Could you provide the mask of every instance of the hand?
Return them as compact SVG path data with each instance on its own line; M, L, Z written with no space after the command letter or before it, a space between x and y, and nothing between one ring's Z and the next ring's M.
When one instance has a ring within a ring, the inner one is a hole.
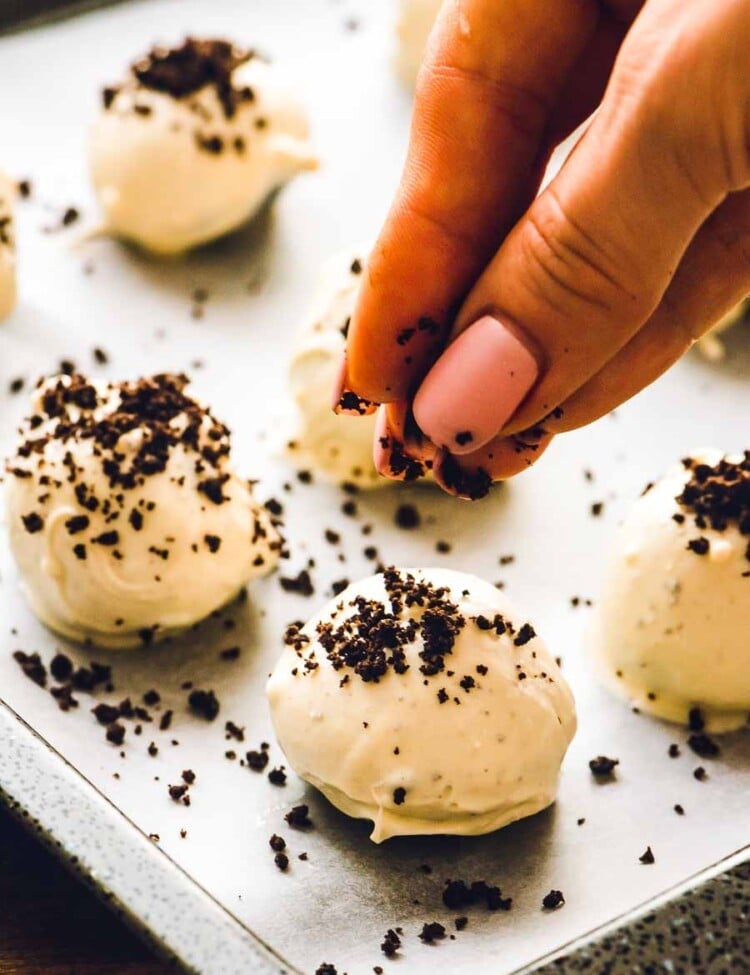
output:
M369 401L381 404L376 459L382 474L409 478L431 463L440 486L463 497L485 494L491 480L507 478L536 461L555 434L590 423L645 387L661 374L750 289L750 0L446 0L420 74L408 159L396 199L370 259L350 329L341 385L365 412ZM564 167L539 196L538 188L551 150L600 106Z

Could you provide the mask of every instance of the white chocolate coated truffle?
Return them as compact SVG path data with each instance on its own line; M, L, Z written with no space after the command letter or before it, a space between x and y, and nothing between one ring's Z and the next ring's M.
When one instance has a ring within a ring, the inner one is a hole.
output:
M367 254L367 248L339 254L324 265L310 310L298 334L288 368L289 386L298 411L298 421L292 437L290 456L298 466L309 466L334 483L351 482L362 488L379 487L393 483L377 474L372 458L376 419L375 415L357 417L339 416L332 411L331 397L346 345L346 332L353 312Z
M696 451L686 463L675 466L636 502L620 529L609 562L593 622L591 653L605 683L641 710L675 722L689 723L691 709L699 709L707 726L717 732L745 725L750 713L750 565L750 461L746 458L724 459L719 451ZM689 504L675 499L684 495Z
M16 301L16 270L15 233L13 213L13 203L16 193L16 186L5 174L0 171L0 321L8 316L14 308Z
M68 638L107 647L131 647L161 639L194 624L235 597L251 578L267 573L277 564L279 541L264 509L255 502L248 486L231 468L229 432L210 412L185 394L185 377L161 375L131 383L92 383L80 376L53 378L36 389L32 416L25 422L18 450L6 464L10 542L27 599L40 620Z
M417 75L422 62L427 41L442 4L442 0L400 0L399 17L397 28L397 48L395 62L396 72L405 86L411 89L415 87Z
M306 114L297 100L278 80L276 69L257 55L240 51L223 41L187 41L180 49L155 49L143 61L135 63L122 86L104 90L104 107L93 125L90 143L90 165L93 182L104 214L105 230L161 255L176 254L233 231L254 216L272 192L302 171L316 168L317 160L310 143Z
M472 575L444 569L390 569L348 587L299 630L290 627L282 656L266 687L276 734L290 765L347 815L373 820L372 838L376 843L396 835L437 834L481 835L544 809L555 800L560 765L577 726L572 694L547 647L496 588Z

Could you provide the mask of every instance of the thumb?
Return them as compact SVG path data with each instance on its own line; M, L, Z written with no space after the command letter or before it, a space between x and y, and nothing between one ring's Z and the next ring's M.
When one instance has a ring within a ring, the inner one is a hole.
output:
M661 300L691 239L728 192L750 180L748 156L739 127L733 144L730 134L748 99L737 88L748 85L733 53L739 26L747 43L748 25L728 22L727 9L736 18L743 4L716 5L718 13L701 4L682 5L674 0L659 0L647 6L625 42L599 112L564 167L516 225L464 303L456 322L451 343L422 382L414 401L415 419L431 440L455 454L473 452L500 432L508 435L535 424L561 404L607 363L643 326ZM748 20L746 3L741 17Z

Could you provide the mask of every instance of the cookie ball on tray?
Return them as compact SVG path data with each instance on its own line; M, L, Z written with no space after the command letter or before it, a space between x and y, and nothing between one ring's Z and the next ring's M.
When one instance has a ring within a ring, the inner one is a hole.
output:
M703 724L719 732L746 725L750 712L750 452L730 458L713 449L693 452L644 493L624 521L612 551L594 618L591 649L596 666L608 686L642 710L674 722Z
M335 256L323 265L311 306L297 335L288 368L288 382L297 410L297 416L288 451L289 457L299 466L310 466L331 482L351 482L362 488L385 486L392 483L378 474L373 463L373 443L376 427L376 415L364 415L353 418L333 413L331 397L346 345L346 338L368 252L368 248L358 248Z
M276 565L280 542L264 508L254 501L249 485L232 470L229 430L206 408L188 395L184 375L160 375L132 382L102 383L67 374L39 384L14 456L6 462L9 537L25 594L33 610L46 625L67 637L105 647L128 647L151 643L189 627L234 598L249 580L269 572Z
M377 843L395 835L487 833L545 808L555 800L560 765L577 726L573 696L557 664L533 628L495 587L470 574L443 569L390 569L351 585L301 628L289 627L284 651L266 689L278 740L291 766L348 816L373 820L372 839Z
M124 81L103 91L103 107L92 128L89 151L92 180L104 214L105 230L161 255L177 254L232 231L252 218L272 192L302 171L315 168L318 162L310 144L307 117L296 97L279 81L275 67L253 51L241 49L226 40L188 40L176 48L157 47L132 65Z

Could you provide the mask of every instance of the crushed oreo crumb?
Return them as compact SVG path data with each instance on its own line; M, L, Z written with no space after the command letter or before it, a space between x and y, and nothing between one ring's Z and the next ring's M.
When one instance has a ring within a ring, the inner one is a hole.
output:
M604 756L598 756L589 762L589 767L593 775L598 779L614 778L615 769L619 764L619 759L615 759Z
M552 911L557 909L565 904L565 898L561 890L551 889L544 897L542 901L542 906L544 910Z

